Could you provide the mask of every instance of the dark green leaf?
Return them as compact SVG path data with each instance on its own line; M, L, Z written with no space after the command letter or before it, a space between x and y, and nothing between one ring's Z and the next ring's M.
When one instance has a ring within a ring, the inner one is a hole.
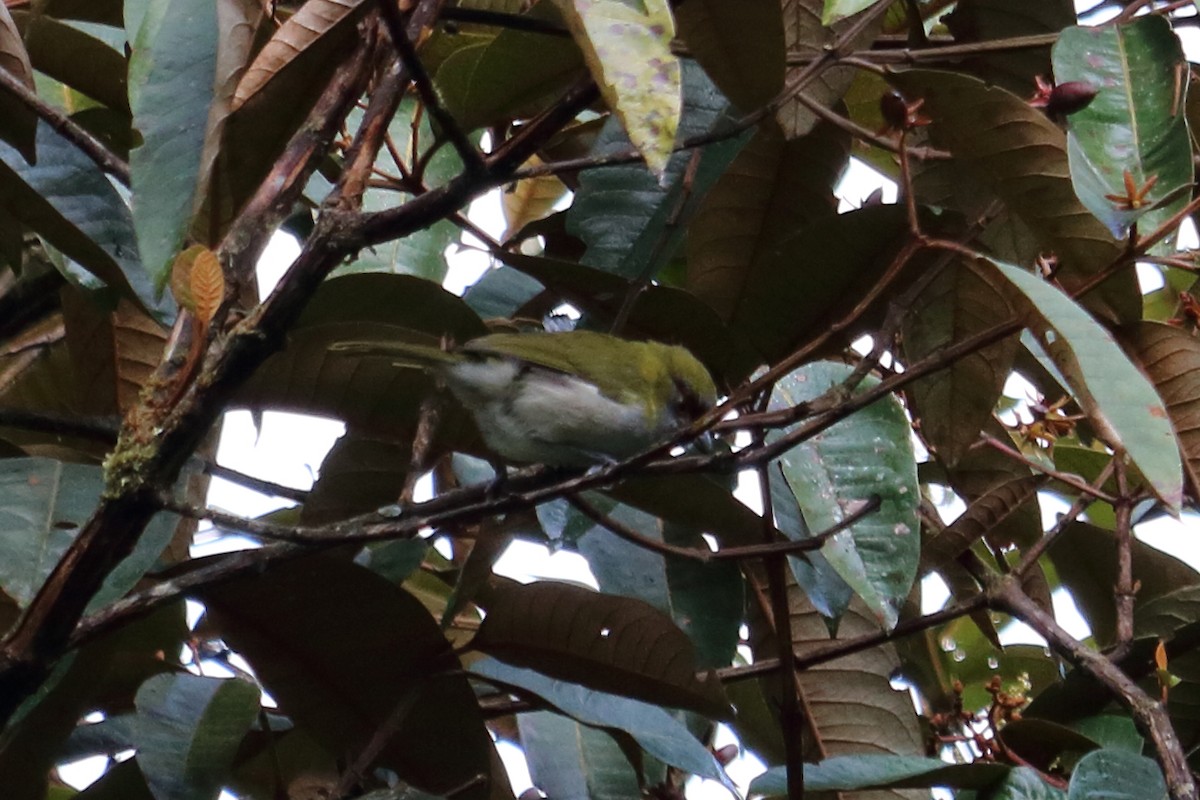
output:
M90 515L104 487L104 480L100 467L60 462L43 458L0 459L0 515L6 535L0 537L0 588L23 607L31 600ZM174 533L174 519L160 514L141 538L135 551L114 569L88 607L93 610L121 596L132 587L153 564Z
M1045 782L1034 769L1022 766L1012 769L1004 779L992 788L985 796L988 800L1066 800L1067 794Z
M1103 749L1092 752L1080 760L1072 774L1067 796L1068 800L1091 800L1098 797L1114 800L1164 800L1167 796L1167 787L1161 771L1153 760L1124 750Z
M805 764L805 791L850 791L873 788L949 787L960 788L988 788L1009 774L1010 768L999 764L980 763L965 765L953 765L937 759L906 756L880 755L856 755L829 758L815 764ZM750 793L773 796L786 795L786 773L784 767L775 767L751 782Z
M1103 647L1114 642L1116 615L1113 587L1117 582L1116 564L1117 548L1115 533L1086 523L1076 522L1064 529L1048 552L1064 585L1069 588L1093 635ZM1185 587L1200 585L1200 574L1185 563L1135 538L1131 543L1133 576L1138 586L1139 612L1147 608L1145 604Z
M29 14L26 21L25 40L31 61L36 69L127 117L129 112L126 78L127 63L124 55L105 42L70 25L41 14Z
M154 288L139 259L137 242L129 209L106 177L88 157L44 123L38 126L38 166L28 166L16 151L0 144L0 185L4 186L3 203L6 210L83 268L117 291L125 292L164 320L173 316L173 300L156 300Z
M1065 28L1054 48L1054 75L1059 84L1080 81L1098 92L1086 108L1067 116L1068 136L1067 143L1072 179L1081 202L1118 238L1124 238L1130 225L1139 220L1139 229L1147 234L1178 211L1189 199L1180 190L1193 182L1191 144L1182 108L1189 72L1180 43L1166 18L1151 15L1120 25ZM1126 176L1139 189L1155 178L1140 207L1129 208L1106 197L1127 195Z
M907 596L915 578L920 546L919 525L916 514L919 494L908 420L898 402L890 397L881 400L787 452L781 459L784 475L795 494L809 528L818 532L831 527L875 495L882 497L882 509L828 541L821 551L840 575L866 603L885 628L892 628L898 619L899 606ZM852 372L849 366L820 361L792 373L777 384L772 402L790 405L811 400L841 383Z
M215 3L193 3L188 0L152 0L135 40L129 68L130 103L143 144L131 151L130 162L133 196L133 217L142 258L158 287L166 284L172 259L181 246L197 205L197 190L201 183L202 154L216 74L218 28Z
M603 527L581 518L583 531L574 535L575 546L585 556L602 592L641 599L668 614L691 639L697 651L697 666L702 669L715 668L728 665L733 657L743 616L743 589L740 571L733 562L701 563L678 557L662 556L619 538ZM708 530L668 522L627 505L616 503L614 508L605 510L606 516L654 541L706 550L707 545L699 534ZM568 515L582 517L577 510L569 509ZM602 496L585 498L594 504Z
M627 257L641 235L654 242L659 233L648 229L650 221L667 201L669 192L664 186L676 185L692 157L690 153L680 151L671 158L662 184L642 165L616 166L582 173L574 200L567 214L567 230L582 239L587 245L586 264L633 278L640 273L645 264L627 262ZM679 131L679 139L706 133L718 123L729 104L699 67L684 62L684 112ZM617 119L609 118L590 152L594 157L623 151L630 146Z
M586 725L622 731L632 736L649 754L662 761L692 774L723 782L732 789L732 785L709 749L699 742L677 718L659 707L624 697L590 690L575 684L552 679L532 670L514 667L486 658L471 664L471 673L511 686L515 686L541 697L559 711Z
M621 749L608 733L590 728L563 716L551 712L539 711L519 715L516 720L534 784L550 798L589 798L593 800L627 800L641 795L640 781Z
M332 753L361 753L384 724L395 724L395 734L383 745L374 764L394 770L405 781L434 793L463 788L463 775L491 775L491 747L474 697L459 670L458 660L427 609L416 599L367 569L323 555L275 564L264 573L206 589L200 594L224 639L249 661L266 688L295 722ZM486 779L461 793L468 800L490 797Z
M1028 299L1039 318L1032 329L1041 347L1062 373L1094 425L1110 445L1127 453L1158 497L1172 509L1178 509L1182 496L1183 473L1178 444L1166 410L1152 385L1122 351L1107 331L1060 290L1018 267L993 261L999 273Z
M211 800L226 780L239 744L259 710L259 690L250 683L238 679L224 680L187 674L155 676L142 685L136 697L137 715L132 735L138 754L138 763L156 800Z

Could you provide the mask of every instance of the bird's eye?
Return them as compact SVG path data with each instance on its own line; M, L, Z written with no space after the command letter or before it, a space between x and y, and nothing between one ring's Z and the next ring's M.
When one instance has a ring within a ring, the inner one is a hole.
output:
M708 410L707 405L693 389L690 385L676 378L674 384L676 392L671 402L672 411L677 417L689 420L695 420Z

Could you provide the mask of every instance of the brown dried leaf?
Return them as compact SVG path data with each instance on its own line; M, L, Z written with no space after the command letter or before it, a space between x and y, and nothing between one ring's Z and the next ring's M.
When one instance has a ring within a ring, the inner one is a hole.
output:
M797 675L805 710L804 746L806 757L824 757L864 753L914 755L924 752L917 715L906 692L893 689L891 678L901 665L894 646L888 644L801 669ZM802 590L789 579L787 588L791 636L796 656L801 659L836 642L879 632L878 621L857 596L838 622L836 637L830 634L829 622L814 609ZM745 728L739 703L739 718L733 726L740 736L770 743L773 738L778 743L779 719L778 679L766 678L762 681L770 714L763 720L748 719ZM778 649L770 623L761 614L750 615L750 645L756 660L776 657ZM916 800L926 795L914 790L883 790L853 796L875 800ZM766 588L761 570L755 570L750 579L759 585L756 594L764 597ZM773 758L781 754L770 748L767 752Z
M1041 475L1030 475L1001 483L976 500L947 528L925 545L921 557L921 574L943 568L1032 499L1047 479Z
M352 24L357 17L354 12L364 5L363 0L309 0L280 27L259 53L240 82L234 95L232 107L235 111L261 90L287 65L322 36L343 24Z
M217 255L210 250L206 249L196 255L190 271L189 282L190 295L194 305L194 314L199 321L206 325L212 320L224 298L225 284L222 268Z
M194 245L179 253L172 266L171 277L169 284L171 292L179 306L195 313L196 303L192 293L191 274L194 262L201 253L209 251L202 245Z
M135 404L142 387L159 363L167 335L166 330L130 301L122 299L111 312L104 310L90 299L73 290L65 290L62 295L67 342L82 411L100 415L122 414Z
M504 234L501 238L505 240L531 223L549 216L552 212L555 205L568 189L559 178L553 175L546 175L520 180L502 195L503 209L506 225ZM535 166L544 163L535 155L526 165Z
M1148 375L1165 405L1183 456L1185 475L1194 495L1200 496L1200 341L1184 330L1160 323L1143 321L1127 331L1122 339L1143 370Z

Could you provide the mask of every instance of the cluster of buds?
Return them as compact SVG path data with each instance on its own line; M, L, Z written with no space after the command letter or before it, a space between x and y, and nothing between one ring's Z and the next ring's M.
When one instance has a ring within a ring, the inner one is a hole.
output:
M1026 442L1032 442L1045 449L1050 449L1059 438L1072 434L1078 422L1086 417L1082 415L1070 415L1063 412L1063 409L1072 399L1065 396L1047 406L1043 399L1031 400L1028 405L1031 416L1031 422L1019 422L1015 427L1017 434Z
M978 759L1005 762L1012 760L998 733L1007 723L1021 719L1021 710L1028 702L1028 698L1022 692L1012 693L1004 691L1001 677L995 674L983 688L993 697L989 708L977 714L965 711L962 698L964 687L961 681L956 680L953 685L954 697L952 711L932 714L929 721L934 735L932 751L942 746L952 744L970 743L978 754Z

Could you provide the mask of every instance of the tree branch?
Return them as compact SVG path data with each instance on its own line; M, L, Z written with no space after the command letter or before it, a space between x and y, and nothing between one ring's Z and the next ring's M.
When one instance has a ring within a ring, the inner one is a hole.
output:
M29 108L40 118L92 160L101 170L111 175L128 188L131 182L129 165L106 147L102 142L60 110L45 102L8 70L0 66L0 88L8 92Z
M1138 725L1149 737L1153 743L1159 763L1163 770L1172 800L1197 800L1198 794L1186 757L1166 711L1161 704L1147 694L1128 676L1105 657L1075 639L1058 625L1056 621L1023 592L1017 579L1011 576L998 580L988 591L992 607L1005 612L1024 622L1045 639L1051 647L1102 684L1130 711Z
M442 104L431 78L420 59L405 27L404 20L394 0L381 0L378 4L387 30L400 59L418 92L426 110L448 138L463 162L467 176L485 173L485 163L477 148L470 141L455 119Z

